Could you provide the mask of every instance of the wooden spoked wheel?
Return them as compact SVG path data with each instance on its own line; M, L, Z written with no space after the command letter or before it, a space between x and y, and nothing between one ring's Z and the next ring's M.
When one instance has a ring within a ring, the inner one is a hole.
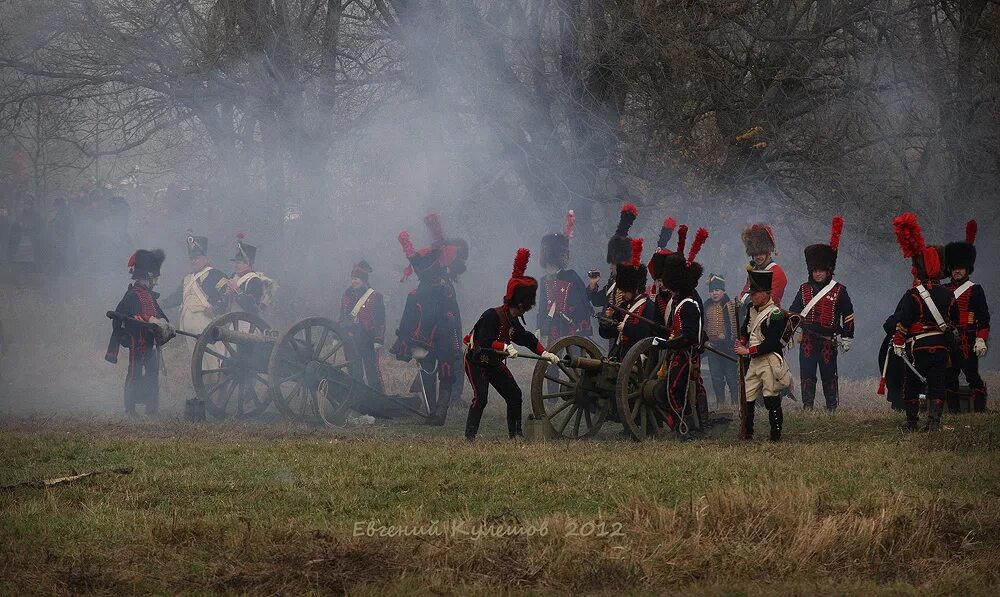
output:
M594 436L606 420L612 406L610 396L600 388L603 369L592 370L574 369L565 363L567 357L584 357L600 361L603 355L599 347L589 339L578 336L569 336L561 339L547 349L551 352L564 358L564 362L555 366L543 361L538 361L535 366L531 384L532 409L535 416L545 421L554 437L577 439Z
M666 378L660 378L662 358L667 353L654 346L656 339L646 338L635 345L628 351L619 368L616 389L616 399L619 417L628 433L637 441L661 436L669 428L666 423L669 409L665 393Z
M269 328L268 324L258 316L243 312L234 312L219 317L207 326L196 343L192 358L192 382L197 396L205 402L206 411L215 418L235 417L240 418L256 417L266 411L271 401L270 381L266 373L267 354L271 345L266 343L237 343L221 340L215 342L216 335L212 329L225 329L263 336Z
M279 338L271 355L268 368L272 381L272 393L276 406L288 419L303 422L323 422L329 424L343 424L359 389L358 376L363 375L360 361L347 334L332 319L313 317L297 322Z

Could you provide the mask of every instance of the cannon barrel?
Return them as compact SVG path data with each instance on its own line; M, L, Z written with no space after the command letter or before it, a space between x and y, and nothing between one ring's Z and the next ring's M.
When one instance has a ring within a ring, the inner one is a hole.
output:
M264 330L263 333L250 333L231 329L227 327L215 327L204 330L210 334L213 341L223 341L235 344L272 344L276 342L278 337L278 332L273 330Z
M604 365L609 362L605 359L599 359L573 355L568 358L570 367L577 369L588 371L600 371Z

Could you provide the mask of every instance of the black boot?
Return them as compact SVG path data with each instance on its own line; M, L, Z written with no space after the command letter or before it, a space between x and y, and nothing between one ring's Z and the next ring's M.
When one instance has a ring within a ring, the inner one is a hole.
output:
M509 415L507 420L509 437L510 439L519 438L523 438L522 423L520 416L514 418Z
M482 415L482 411L470 407L467 419L465 434L465 438L468 440L474 440L478 432Z
M439 391L438 399L424 423L433 426L443 426L446 421L447 412L452 399L453 388L445 388L441 387Z
M745 433L745 440L753 440L754 430L755 401L748 401L746 404Z
M696 410L701 430L706 433L709 432L712 427L709 416L709 408L707 395L698 395L696 398Z
M928 399L927 420L926 426L922 429L925 431L938 431L941 427L941 417L944 406L944 401L940 400Z
M915 400L904 401L904 408L906 416L906 421L901 429L904 431L917 431L919 428L919 402Z
M780 396L774 396L770 397L764 397L764 402L767 409L770 428L770 441L778 443L781 439L781 433L783 422L783 412L781 406L781 400Z

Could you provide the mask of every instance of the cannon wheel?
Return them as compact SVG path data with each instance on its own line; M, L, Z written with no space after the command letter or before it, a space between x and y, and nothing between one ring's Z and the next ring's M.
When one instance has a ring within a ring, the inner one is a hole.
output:
M663 385L665 381L658 376L663 351L654 347L654 338L647 338L640 341L627 352L618 373L616 392L618 412L627 432L637 441L661 436L668 428L666 424L668 409L663 392Z
M606 420L611 408L611 400L599 390L593 375L601 373L575 370L564 364L558 365L555 377L549 373L550 365L542 360L535 364L531 385L532 410L535 416L546 421L553 436L571 439L578 439L594 436ZM582 356L599 360L604 356L598 346L589 339L578 336L570 336L560 339L547 350L563 358L570 356Z
M258 370L250 354L260 346L243 346L228 342L211 342L211 329L229 327L235 330L251 333L262 333L270 328L259 316L243 312L234 312L222 316L211 322L197 340L192 358L192 381L196 393L205 403L207 412L218 419L233 416L240 418L256 417L266 411L271 401L268 378Z
M353 355L353 346L345 332L332 320L321 317L312 317L300 321L287 330L279 339L271 354L268 368L272 381L272 392L276 406L290 420L305 422L323 421L328 424L342 424L347 416L356 386L339 383L335 380L318 380L309 372L315 370L315 365L324 363L353 377L358 377L360 363Z

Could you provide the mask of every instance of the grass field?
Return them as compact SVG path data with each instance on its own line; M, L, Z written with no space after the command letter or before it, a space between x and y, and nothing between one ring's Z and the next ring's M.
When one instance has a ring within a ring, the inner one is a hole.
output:
M314 429L272 424L186 424L172 419L131 422L105 418L12 418L0 424L0 484L128 465L131 475L106 474L48 488L22 487L0 491L0 593L42 592L413 593L597 592L733 594L939 594L995 594L1000 588L1000 414L946 417L947 430L933 434L902 434L898 416L882 412L788 413L785 443L736 444L730 435L700 443L513 443L488 439L472 446L458 440L460 415L442 431L396 423L355 430ZM494 438L502 422L494 417L485 424Z

